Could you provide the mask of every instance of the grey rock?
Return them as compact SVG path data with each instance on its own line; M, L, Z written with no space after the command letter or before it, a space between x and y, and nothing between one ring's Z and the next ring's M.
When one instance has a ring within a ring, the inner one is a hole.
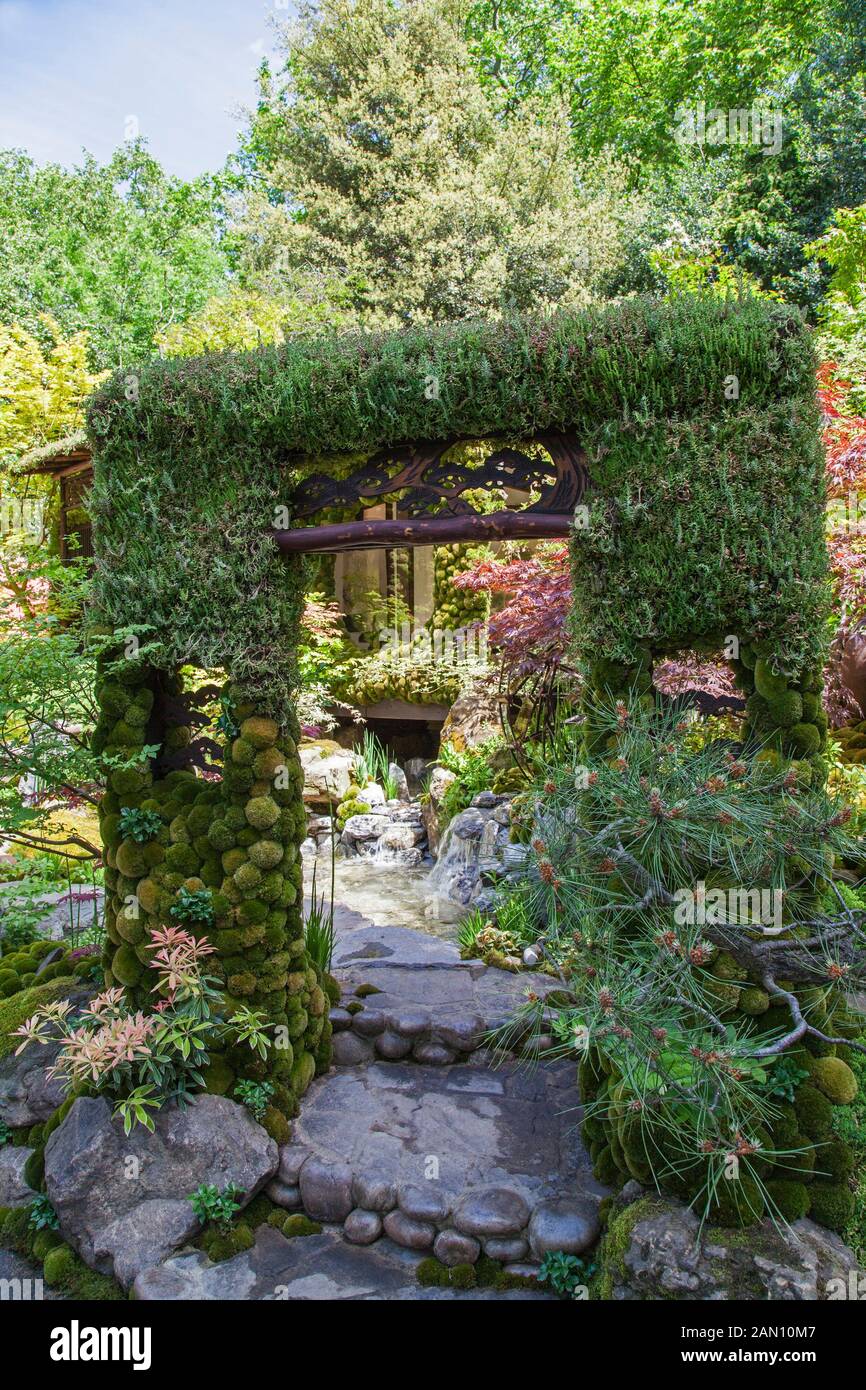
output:
M47 1042L43 1047L30 1047L18 1057L12 1052L0 1062L0 1118L11 1129L22 1129L26 1126L40 1125L51 1116L65 1098L65 1083L58 1077L50 1077L47 1071L57 1060L60 1049L58 1042ZM83 987L71 988L67 998L77 1013L92 997L93 991Z
M382 1218L377 1212L356 1208L349 1213L345 1220L344 1227L344 1235L350 1243L358 1245L370 1245L381 1236L383 1228Z
M484 1021L478 1014L464 1017L456 1017L445 1023L437 1024L436 1031L438 1040L448 1048L456 1052L471 1052L480 1046L485 1032Z
M383 816L387 817L386 807L382 806L381 814L373 812L351 816L345 823L342 835L342 839L350 844L370 839L378 840L383 830Z
M455 1052L434 1039L423 1039L415 1043L413 1050L413 1056L418 1063L431 1066L447 1066L455 1060Z
M374 1051L372 1043L358 1036L355 1031L335 1034L332 1041L332 1058L335 1065L340 1066L354 1066L371 1060L374 1055Z
M600 1233L600 1224L596 1204L587 1198L570 1198L566 1197L543 1203L533 1213L529 1229L529 1241L533 1256L541 1260L547 1252L560 1251L569 1254L579 1255L594 1243Z
M504 1271L509 1274L526 1278L538 1279L539 1265L521 1261L504 1264Z
M390 825L381 835L378 842L379 849L387 851L409 851L418 847L427 838L421 824L416 825L412 822L405 822Z
M403 1185L398 1188L397 1199L400 1209L409 1217L419 1221L440 1225L448 1218L453 1200L431 1182L423 1185Z
M530 1070L514 1061L503 1062L495 1069L458 1062L448 1067L421 1066L413 1061L395 1062L375 1061L363 1067L338 1068L314 1081L294 1122L293 1142L327 1161L344 1161L353 1171L352 1206L381 1211L393 1208L397 1189L418 1187L446 1195L453 1204L461 1195L499 1189L518 1194L517 1230L483 1229L482 1236L507 1238L524 1232L530 1208L550 1197L552 1178L556 1192L589 1193L595 1201L606 1193L594 1177L574 1119L578 1101L573 1063L551 1062ZM430 1155L440 1157L439 1178L430 1181Z
M265 1189L265 1194L273 1203L291 1211L295 1211L301 1209L302 1203L299 1184L286 1184L277 1178L268 1183Z
M24 1168L29 1157L33 1150L29 1148L4 1145L0 1150L0 1207L15 1207L27 1205L36 1195L26 1182L24 1176Z
M482 1243L485 1254L490 1258L505 1264L512 1264L522 1262L529 1252L528 1242L522 1237L515 1237L510 1239L500 1238L485 1239Z
M601 1248L603 1270L610 1280L612 1300L813 1301L848 1297L848 1277L857 1272L856 1257L837 1235L804 1218L787 1227L776 1227L769 1220L750 1228L747 1242L738 1231L726 1232L713 1228L712 1239L700 1232L697 1216L673 1198L644 1197L613 1215L609 1229L615 1246L619 1222L623 1222L623 1248L615 1260L606 1258L607 1238Z
M334 1034L350 1030L352 1026L352 1015L342 1007L336 1007L331 1009L329 1016Z
M391 762L388 769L389 777L396 789L397 797L401 802L408 802L410 799L410 791L407 776L403 770L398 764Z
M303 1163L310 1157L310 1150L306 1147L301 1145L288 1143L281 1146L279 1150L279 1158L278 1179L286 1185L297 1185Z
M398 1209L388 1213L384 1219L384 1229L387 1236L397 1244L412 1250L424 1251L432 1247L436 1234L435 1228L428 1223L414 1220Z
M0 1119L13 1129L27 1127L46 1121L64 1100L66 1088L62 1078L49 1078L46 1071L56 1060L60 1050L59 1043L50 1043L43 1046L32 1046L18 1056L11 1054L0 1061Z
M505 1188L490 1188L468 1193L458 1203L453 1214L454 1227L465 1234L484 1237L506 1237L518 1234L525 1228L530 1219L530 1209L524 1197L516 1190Z
M325 808L342 801L354 775L355 758L352 751L341 747L331 740L323 739L307 743L302 742L299 748L299 757L305 780L303 792L304 802Z
M392 1025L398 1033L405 1037L416 1038L426 1033L430 1026L430 1014L420 1011L404 1011L397 1014L392 1020Z
M500 701L496 683L482 679L463 691L451 707L442 728L441 737L443 742L452 744L457 750L472 749L501 734Z
M404 1059L412 1051L412 1039L403 1036L390 1030L385 1030L375 1041L375 1050L378 1056L391 1061L398 1061Z
M45 1178L47 1194L59 1217L61 1233L90 1267L114 1276L127 1287L141 1270L165 1258L200 1228L187 1198L202 1183L222 1189L231 1182L243 1193L243 1206L253 1199L278 1169L278 1147L242 1106L222 1096L202 1095L184 1111L170 1105L156 1114L153 1134L138 1127L127 1137L104 1099L82 1098L76 1100L62 1124L50 1135L45 1148Z
M396 1184L377 1173L360 1172L354 1175L352 1189L354 1199L358 1206L377 1212L384 1213L393 1209L397 1205Z
M110 1267L116 1280L127 1289L142 1268L148 1267L172 1252L196 1234L201 1227L186 1199L154 1197L144 1201L100 1230L92 1241L90 1262L95 1268L105 1271Z
M439 1232L434 1242L434 1254L439 1261L449 1267L464 1263L474 1264L482 1251L478 1240L450 1229Z
M352 1021L353 1031L363 1038L374 1038L383 1032L386 1026L386 1015L374 1007L370 1008L365 1007L363 1011L354 1015Z
M299 1183L304 1210L314 1219L320 1221L343 1222L353 1208L352 1187L353 1175L350 1167L342 1163L328 1163L317 1157L312 1157L301 1167Z

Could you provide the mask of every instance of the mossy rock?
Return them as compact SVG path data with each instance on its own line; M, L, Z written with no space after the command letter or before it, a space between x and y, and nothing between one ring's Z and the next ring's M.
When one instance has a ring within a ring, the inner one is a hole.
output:
M768 701L783 695L787 689L788 683L785 677L774 672L768 661L763 658L757 658L754 667L754 681L757 692Z
M765 1186L771 1203L770 1211L789 1223L808 1215L810 1206L809 1190L804 1183L790 1179L770 1179Z
M858 1092L857 1078L848 1064L840 1058L832 1056L823 1056L810 1059L809 1068L812 1083L823 1093L833 1105L849 1105L855 1098Z
M40 982L25 990L21 990L7 999L0 1001L0 1058L5 1057L17 1047L19 1040L14 1037L15 1030L33 1014L46 1005L67 997L80 986L80 981L70 974L44 983Z
M283 1222L281 1228L283 1235L287 1238L306 1237L321 1234L322 1230L321 1224L300 1213L294 1213L286 1218Z
M816 1181L810 1186L810 1216L816 1222L836 1232L843 1232L853 1216L855 1207L855 1198L853 1193L846 1185Z

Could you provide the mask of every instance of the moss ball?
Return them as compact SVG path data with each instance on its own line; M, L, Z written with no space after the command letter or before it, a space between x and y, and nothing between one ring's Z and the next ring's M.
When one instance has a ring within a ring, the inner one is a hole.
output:
M287 771L285 756L278 747L273 746L256 753L253 764L253 770L256 778L270 783L280 770Z
M269 796L253 797L246 803L245 810L246 819L253 827L259 830L267 830L277 823L280 817L280 810L275 801Z
M118 983L126 987L131 987L138 983L144 972L144 968L132 949L130 945L122 945L117 950L112 958L111 965L112 972Z
M741 991L739 1003L740 1010L752 1017L763 1013L769 1008L769 996L765 991L757 987L750 987Z
M117 849L116 860L118 870L127 878L137 879L145 875L149 867L145 859L140 846L131 840L126 840L121 843Z
M785 746L797 757L804 758L817 753L821 745L821 736L815 724L800 722L787 730L785 738Z
M196 874L200 863L198 856L190 844L177 843L172 845L166 853L165 863L170 872L182 875L184 879Z
M254 892L261 882L262 878L261 870L251 862L245 862L238 867L234 874L234 881L239 890L245 893Z
M417 1282L423 1287L430 1287L445 1286L449 1281L449 1269L435 1258L431 1256L420 1261L415 1270Z
M59 1245L46 1254L43 1265L43 1280L51 1288L61 1287L71 1279L75 1268L75 1255L68 1245Z
M855 1202L854 1195L845 1185L832 1183L814 1182L810 1189L810 1216L817 1223L837 1232L843 1231L848 1224L854 1212Z
M253 864L265 871L275 868L285 857L285 849L277 840L261 839L254 842L249 848L249 858Z
M215 850L223 852L232 848L235 843L235 833L225 820L217 819L210 824L206 833L208 840Z
M768 700L768 711L769 717L776 726L789 727L797 724L801 721L803 713L803 705L801 696L794 691L786 690L783 694Z
M833 1104L840 1105L849 1104L857 1096L858 1086L856 1076L848 1064L838 1057L825 1056L812 1059L809 1067L812 1082Z
M832 1105L825 1095L813 1085L803 1084L795 1093L794 1106L801 1129L811 1139L823 1139L829 1136L832 1122Z
M323 1226L301 1213L294 1213L286 1218L282 1225L282 1232L287 1238L306 1237L320 1234Z
M809 1192L805 1184L796 1180L782 1179L771 1179L767 1184L767 1191L771 1202L770 1211L780 1215L783 1220L793 1222L808 1214L810 1203Z
M785 677L774 672L766 659L758 658L755 663L754 672L755 686L759 694L768 700L781 696L787 689L788 682Z
M248 741L257 749L263 749L275 743L279 735L279 728L275 721L266 717L255 715L244 720L241 726L240 731L241 737Z

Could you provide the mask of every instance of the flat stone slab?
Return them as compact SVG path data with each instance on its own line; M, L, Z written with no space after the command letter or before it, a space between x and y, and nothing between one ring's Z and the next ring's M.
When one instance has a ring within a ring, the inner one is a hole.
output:
M385 965L401 965L407 967L451 966L460 968L468 964L461 961L457 945L453 942L407 927L378 925L343 904L335 904L334 920L336 940L332 963L335 972L339 973L343 968L361 964L368 966Z
M377 928L378 933L394 933L396 958L347 958L334 970L343 990L340 1004L331 1014L335 1034L334 1057L337 1065L353 1065L376 1058L399 1061L411 1054L417 1061L444 1066L487 1045L489 1033L511 1022L529 990L542 997L560 986L556 978L536 972L516 974L485 965L481 960L452 962L445 956L431 964L403 959L403 952L413 953L416 944L403 945L402 936L430 941L434 947L449 949L449 944L423 937L422 933L396 928ZM376 993L365 993L373 985Z
M480 1250L492 1243L501 1258L501 1241L512 1259L541 1258L545 1248L530 1232L568 1229L570 1248L588 1248L598 1235L597 1205L607 1190L595 1179L579 1133L580 1109L572 1062L543 1063L531 1069L511 1061L493 1071L468 1064L440 1068L398 1062L335 1070L312 1083L295 1124L293 1142L281 1149L279 1179L291 1194L290 1207L299 1204L316 1220L348 1223L347 1234L374 1226L358 1213L378 1213L391 1240L418 1252L430 1252L439 1233L454 1229L473 1238Z
M259 1228L254 1248L215 1265L200 1251L184 1252L137 1276L133 1290L137 1301L236 1300L291 1301L409 1301L550 1300L552 1296L539 1290L522 1290L502 1293L484 1289L462 1291L418 1286L413 1273L419 1258L385 1240L370 1249L349 1245L337 1231L329 1230L316 1236L287 1239L273 1227L263 1226Z

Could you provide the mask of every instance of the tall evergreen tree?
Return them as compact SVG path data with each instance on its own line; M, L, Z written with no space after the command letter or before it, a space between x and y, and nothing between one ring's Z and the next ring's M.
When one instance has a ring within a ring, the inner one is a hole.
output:
M277 278L304 269L343 279L367 322L392 325L591 300L622 258L623 239L639 208L624 192L624 175L611 163L598 161L591 176L573 168L567 122L549 107L542 122L530 106L508 125L500 121L480 86L464 40L462 12L442 0L322 0L318 7L304 6L296 23L281 30L285 61L281 71L261 70L261 99L244 142L245 161L254 176L246 210L246 274Z

